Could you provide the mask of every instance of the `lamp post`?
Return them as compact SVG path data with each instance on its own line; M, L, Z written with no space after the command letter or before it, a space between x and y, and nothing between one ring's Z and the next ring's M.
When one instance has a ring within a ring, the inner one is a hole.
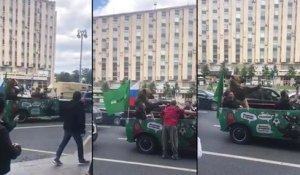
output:
M79 78L78 82L80 82L81 78L81 74L82 60L82 52L83 38L87 38L87 31L85 30L78 30L78 32L77 36L80 40L81 38L81 45L80 54L80 58L79 73Z

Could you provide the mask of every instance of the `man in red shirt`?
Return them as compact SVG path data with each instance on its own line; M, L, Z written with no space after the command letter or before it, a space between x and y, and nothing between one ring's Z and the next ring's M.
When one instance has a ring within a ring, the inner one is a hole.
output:
M163 126L162 133L162 158L166 158L167 157L167 153L168 141L170 140L173 156L172 154L172 159L177 160L178 158L178 136L177 125L181 115L182 117L184 113L185 114L196 114L196 112L189 110L180 109L180 108L176 106L176 102L175 100L170 103L170 105L165 108L161 113Z

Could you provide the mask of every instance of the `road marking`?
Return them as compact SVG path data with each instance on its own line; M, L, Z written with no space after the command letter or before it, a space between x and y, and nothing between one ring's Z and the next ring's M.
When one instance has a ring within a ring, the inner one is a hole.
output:
M248 160L249 161L260 162L270 164L286 166L291 167L300 168L300 164L297 164L285 162L276 161L264 159L250 157L242 156L227 154L212 152L207 151L203 151L203 154L218 156L222 157L226 157L236 159Z
M111 126L101 125L100 127L98 124L97 128L111 128Z
M214 125L212 126L220 128L220 125Z
M127 138L118 138L118 140L127 140Z
M64 125L43 125L41 126L31 126L17 127L14 129L29 129L44 128L59 127L61 127ZM91 126L91 124L84 124L87 126Z
M198 111L198 113L205 114L209 113L207 112L209 111Z
M21 127L17 127L14 129L29 129L42 128L46 128L57 127L61 127L64 125L45 125L43 126L33 126Z
M34 149L27 148L23 148L22 146L22 150L27 151L36 152L50 154L54 154L55 156L56 152L47 151ZM69 155L73 155L71 154L67 154L63 153L61 154L66 156Z
M93 160L103 161L110 162L126 164L137 165L151 167L167 169L174 170L190 172L194 172L195 173L197 172L196 169L181 168L179 167L168 166L153 164L137 162L125 161L121 160L111 159L101 158L93 157Z

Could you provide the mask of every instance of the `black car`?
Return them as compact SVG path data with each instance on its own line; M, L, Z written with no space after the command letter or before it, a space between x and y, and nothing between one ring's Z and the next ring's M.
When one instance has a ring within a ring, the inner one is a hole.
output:
M81 100L83 103L85 107L85 111L89 113L92 113L93 109L93 104L92 91L84 91L83 93L82 91L82 96Z
M269 109L275 109L275 105L278 101L280 98L280 96L278 92L271 88L263 87L258 90L246 96L248 103L250 108L254 108Z
M199 90L198 93L198 97L197 95L198 101L198 110L217 110L217 103L214 99L214 94L211 92L203 90Z
M106 109L102 108L100 108L100 109L102 113L102 120L101 124L108 125L115 125L119 126L121 122L121 118L123 114L124 116L124 113L123 112L119 112L114 114L109 115L106 111Z

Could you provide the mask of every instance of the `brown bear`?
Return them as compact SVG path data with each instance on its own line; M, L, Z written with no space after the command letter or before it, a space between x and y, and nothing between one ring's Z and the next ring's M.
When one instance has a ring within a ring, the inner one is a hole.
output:
M245 82L245 79L237 75L232 75L230 76L229 85L229 90L233 92L236 99L239 104L243 106L243 107L248 109L249 107L248 103L246 99L246 96L251 93L261 88L261 85L254 87L240 86L242 85L240 84Z

